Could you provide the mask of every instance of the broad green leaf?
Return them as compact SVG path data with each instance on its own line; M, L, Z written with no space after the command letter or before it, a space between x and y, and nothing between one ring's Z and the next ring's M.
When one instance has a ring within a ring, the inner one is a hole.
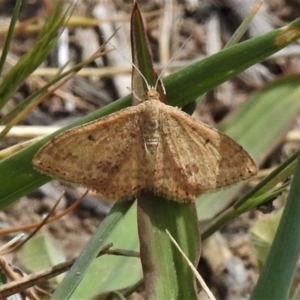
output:
M142 277L142 270L139 258L108 255L104 255L94 261L89 267L83 279L70 299L88 299L96 294L119 289L124 288L135 283L137 281ZM139 245L137 237L136 204L135 203L119 222L117 228L115 228L110 232L110 236L105 243L113 243L112 249L123 249L133 251L139 251Z
M103 247L109 243L108 239L111 235L112 231L125 216L133 203L128 201L129 202L121 202L114 205L107 216L102 222L85 247L82 251L80 255L76 260L64 279L52 296L51 299L69 299L76 288L86 273L88 268ZM132 245L131 241L128 242ZM102 279L100 277L99 281Z
M282 210L275 212L268 216L263 219L257 221L251 229L250 231L251 235L250 234L251 241L256 251L258 262L261 267L265 262L278 227L282 213Z
M18 254L18 257L22 265L26 270L31 272L31 273L43 270L44 269L55 266L55 265L65 261L66 259L64 254L58 243L48 232L43 232L36 235L29 240L24 246ZM58 275L54 280L57 284L61 282L63 275Z

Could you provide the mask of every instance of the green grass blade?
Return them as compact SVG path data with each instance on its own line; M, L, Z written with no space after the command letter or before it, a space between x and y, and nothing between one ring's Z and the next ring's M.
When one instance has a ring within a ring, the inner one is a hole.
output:
M286 46L296 40L300 37L300 17L287 26L258 37L253 38L229 48L223 50L166 77L164 81L169 102L174 106L182 107L198 98L198 97L227 80L233 77L254 64L263 60Z
M254 209L258 206L271 199L280 195L287 187L288 183L281 185L280 188L274 188L277 184L282 182L290 176L294 174L295 168L295 161L299 155L299 151L298 151L290 157L279 166L273 171L264 179L257 184L257 185L238 201L232 206L213 219L206 225L201 234L202 238L205 239L207 238L215 232L220 229L243 213Z
M131 23L131 40L132 62L136 66L132 68L132 91L134 91L133 97L137 97L137 101L141 101L138 99L142 99L145 93L148 89L147 84L154 87L156 80L156 75L152 65L152 59L150 46L148 40L144 37L146 33L144 27L141 14L136 4L135 4L132 12ZM143 74L144 78L140 75Z
M115 204L107 216L103 221L94 234L72 267L69 271L64 279L52 296L51 299L56 300L69 299L79 283L82 279L87 271L88 267L103 247L108 243L107 238L111 233L113 229L124 216L127 212L131 206L133 202L124 202Z
M151 299L198 299L195 289L194 275L189 266L168 237L166 230L168 230L178 243L191 262L196 266L199 258L200 242L197 218L195 212L195 203L184 204L166 200L160 197L156 197L150 194L145 194L138 199L138 224L141 249L141 256L143 266L146 294Z
M39 272L37 271L55 266L57 264L64 262L66 259L65 255L57 240L48 232L44 231L39 233L31 238L20 250L18 253L18 259L21 265L24 269L30 273ZM62 280L65 275L61 274L50 280L52 285L59 284Z
M109 255L105 255L94 260L88 269L84 277L72 295L71 299L89 299L95 295L101 293L123 289L137 282L142 276L142 270L140 260L138 257L134 257ZM136 205L136 201L134 203L119 222L117 226L110 232L107 242L113 244L112 249L121 249L139 252L139 243L137 238Z
M62 13L63 9L64 1L60 1L55 5L53 12L47 20L42 29L39 35L35 44L26 54L21 57L17 63L4 77L1 83L0 88L0 111L3 107L10 99L17 88L35 69L39 67L56 43L59 30L64 23L67 16L67 12Z
M285 207L282 215L281 220L265 264L260 275L258 282L252 294L250 299L272 299L277 300L288 299L289 291L300 253L300 201L300 163L299 155L295 173Z
M168 237L166 232L167 228L177 242L178 241L183 250L196 266L200 255L200 236L198 228L196 210L194 204L189 204L175 203L162 197L157 197L150 193L144 193L138 196L138 207L137 211L138 219L138 229L140 245L140 256L144 277L146 297L150 299L197 299L197 296L194 284L194 277L192 272L183 258L175 248ZM141 74L133 67L132 86L134 98L137 96L142 100L144 95L153 85L157 89L160 95L160 100L165 101L163 90L157 81L157 76L153 68L152 58L150 53L150 49L142 18L136 3L131 18L131 38L133 62L139 69ZM144 76L148 82L145 84Z
M66 80L79 71L83 67L98 58L104 55L104 52L100 52L100 48L96 53L84 61L76 65L70 69L60 74L58 74L51 80L35 92L21 102L17 105L8 113L2 119L2 123L10 122L6 126L0 133L0 139L4 137L9 131L23 116L22 112L31 107L36 100L40 97L44 96L49 90L53 86L60 81Z
M238 43L241 39L243 35L244 35L253 19L256 15L261 7L263 3L263 1L259 2L261 3L256 4L254 8L252 9L232 36L227 43L225 47L226 48L234 45Z
M19 15L22 2L22 0L17 0L14 7L11 20L8 31L3 48L0 60L0 77L2 74L5 63L6 58L9 50L10 45L13 38L15 27L18 20Z

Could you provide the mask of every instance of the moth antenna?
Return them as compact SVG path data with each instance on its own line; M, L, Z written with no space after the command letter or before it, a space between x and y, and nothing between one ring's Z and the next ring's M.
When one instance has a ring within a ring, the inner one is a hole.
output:
M131 61L123 54L109 41L105 42L108 44L116 50L119 54L120 55L127 61L132 65L142 78L144 81L146 85L148 90L152 89L151 88L147 81L145 77L142 73L132 61Z
M137 96L135 92L131 89L128 87L127 88L135 97L138 101L143 102L143 100Z
M156 91L157 87L157 86L160 80L161 84L162 82L162 87L165 95L166 93L165 88L162 81L163 74L170 64L175 58L182 49L184 47L191 37L191 34L176 51L169 61L167 63L163 68L158 77L156 81L155 85L154 87Z
M166 95L166 92L165 87L163 83L162 78L158 78L155 85L154 89L157 90L157 86L160 81L161 83L161 85L164 95Z

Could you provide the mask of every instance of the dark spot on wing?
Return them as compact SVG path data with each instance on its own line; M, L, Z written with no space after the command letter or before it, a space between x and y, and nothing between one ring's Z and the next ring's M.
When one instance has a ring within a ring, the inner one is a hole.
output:
M95 139L93 135L89 135L88 138L90 141L95 141Z
M134 132L130 132L130 137L132 138L134 138L138 135Z

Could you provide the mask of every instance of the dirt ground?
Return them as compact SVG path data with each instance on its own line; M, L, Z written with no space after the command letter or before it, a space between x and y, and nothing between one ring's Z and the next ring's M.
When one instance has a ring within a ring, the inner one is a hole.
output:
M226 43L246 14L247 6L253 7L257 1L244 1L248 4L230 0L224 1L178 1L171 4L167 1L140 1L140 6L145 15L146 25L157 69L161 70L166 63L176 54L165 74L220 50ZM264 218L258 211L246 214L216 234L210 243L206 242L203 251L203 263L200 268L200 272L218 299L247 299L258 277L258 263L249 239L249 229L257 219ZM118 52L89 66L94 69L123 70L122 74L111 76L77 76L62 88L62 95L53 95L22 120L20 125L62 126L103 106L127 94L130 86L130 65ZM73 15L89 17L111 16L98 26L88 28L76 27L68 31L69 60L73 65L90 56L119 26L120 29L112 43L124 55L130 59L129 30L129 19L132 6L131 1L116 0L111 2L97 0L79 1ZM299 72L300 66L296 56L287 54L279 58L269 60L233 79L207 94L205 99L194 115L200 120L214 126L243 102L253 92L280 75ZM109 210L111 205L100 200L93 194L89 194L73 212L46 227L48 232L59 242L66 258L76 257ZM67 187L56 181L52 181L38 190L22 198L13 205L0 212L0 224L3 229L38 222L48 213L61 192L66 192L58 208L59 212L72 203L83 193L84 189ZM300 2L289 0L268 0L264 5L247 32L246 38L257 36L283 25L300 16ZM21 85L17 93L1 112L2 117L22 100L36 90L40 86L39 78L47 80L46 69L59 67L67 62L62 59L60 46L55 48L42 67L44 75L34 76ZM39 22L43 21L52 4L50 0L38 1L26 0L23 5L20 22L36 17ZM30 49L36 37L36 33L20 32L14 39L10 52L10 57L13 61ZM260 168L267 168L276 165L294 149L291 145L282 145L277 149L273 149L273 153ZM0 1L1 22L0 26L5 26L9 22L12 10L11 1ZM225 249L221 268L215 270L208 253L216 248ZM0 148L3 149L27 139L14 136L8 137L0 142ZM3 243L9 240L15 235L10 234L2 237ZM164 16L167 12L174 21L170 24ZM0 34L0 42L3 43L5 36ZM160 35L162 25L165 31L165 35ZM246 278L240 283L241 278Z

